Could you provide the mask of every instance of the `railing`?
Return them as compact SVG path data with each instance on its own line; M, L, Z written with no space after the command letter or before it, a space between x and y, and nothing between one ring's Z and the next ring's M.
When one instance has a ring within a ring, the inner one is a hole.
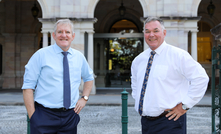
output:
M221 92L221 60L221 46L217 46L219 47L213 47L212 54L212 134L217 134L221 133L221 115L221 96L220 98ZM218 85L216 85L216 70L219 70L219 80ZM218 118L220 120L215 120ZM217 124L216 121L219 121Z
M27 114L27 134L30 134L30 120Z

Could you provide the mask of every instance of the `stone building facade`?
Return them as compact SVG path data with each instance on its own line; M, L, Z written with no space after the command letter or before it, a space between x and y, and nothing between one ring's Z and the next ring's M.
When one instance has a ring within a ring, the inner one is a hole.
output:
M1 0L0 4L0 89L20 89L23 82L24 67L34 52L41 48L55 43L51 35L53 31L53 25L58 19L67 18L71 20L74 24L75 30L75 38L71 46L84 54L87 59L90 66L94 71L95 80L92 94L96 94L96 90L103 89L115 89L130 88L130 66L131 62L135 56L148 47L144 40L142 32L144 20L149 16L157 16L162 18L165 23L165 27L167 31L166 42L183 49L189 52L195 60L201 63L206 70L209 76L211 75L210 69L211 63L211 52L212 46L216 46L219 42L214 39L209 30L221 22L221 9L219 8L221 1L214 0L212 4L216 7L212 16L208 15L207 8L212 0L180 0L176 1L166 0L36 0ZM32 8L36 6L39 12L35 18L32 14Z

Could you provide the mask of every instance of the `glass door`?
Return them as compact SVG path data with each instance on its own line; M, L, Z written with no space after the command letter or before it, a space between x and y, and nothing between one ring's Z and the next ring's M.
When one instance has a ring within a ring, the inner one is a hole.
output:
M143 51L143 38L121 37L117 37L115 38L95 38L94 41L94 51L95 49L94 58L94 72L97 77L96 76L95 84L97 89L120 88L130 88L131 80L130 78L131 74L130 70L131 66L131 64L134 58Z

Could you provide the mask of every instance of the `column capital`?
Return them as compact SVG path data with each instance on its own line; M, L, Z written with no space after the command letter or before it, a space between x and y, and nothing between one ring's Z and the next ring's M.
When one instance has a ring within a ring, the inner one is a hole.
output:
M40 32L44 34L46 33L49 33L49 31L43 30Z
M95 33L94 30L89 30L84 32L88 32L90 34L94 34Z
M50 31L53 31L53 28L47 27L42 27L41 29L41 33L50 33Z
M196 33L200 31L198 30L189 30L193 33Z
M95 33L94 30L88 29L90 30L85 29L80 31L81 33L85 33L86 32L90 34L94 34Z

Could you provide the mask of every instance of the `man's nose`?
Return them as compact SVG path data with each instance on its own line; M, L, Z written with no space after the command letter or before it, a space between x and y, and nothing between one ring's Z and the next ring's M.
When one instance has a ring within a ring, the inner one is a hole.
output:
M61 36L66 36L66 33L64 32L62 32Z
M150 32L150 36L154 36L154 33L152 32Z

